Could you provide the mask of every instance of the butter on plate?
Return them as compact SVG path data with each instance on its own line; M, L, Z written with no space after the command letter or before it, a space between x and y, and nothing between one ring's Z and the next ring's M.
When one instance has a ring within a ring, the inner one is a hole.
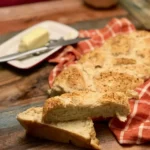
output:
M39 27L35 29L34 29L30 32L23 36L20 41L19 48L19 52L27 51L29 50L38 48L43 46L46 45L46 44L49 40L49 35L48 31L45 28Z

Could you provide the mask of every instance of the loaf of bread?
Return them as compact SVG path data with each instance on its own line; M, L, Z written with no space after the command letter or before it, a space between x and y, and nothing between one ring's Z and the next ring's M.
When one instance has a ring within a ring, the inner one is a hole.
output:
M135 31L137 32L120 34L107 40L103 46L86 54L75 64L70 66L66 69L61 72L56 78L51 89L50 88L51 95L59 95L63 93L76 91L77 90L88 90L102 92L105 90L108 90L124 92L129 98L133 97L137 97L138 94L134 91L137 87L141 85L144 81L150 77L150 33L145 31Z
M71 143L77 146L92 149L100 149L99 141L96 137L96 135L91 118L100 117L117 117L120 121L125 121L129 113L130 113L129 98L138 98L138 94L135 91L136 87L140 86L144 81L150 77L150 33L145 31L138 31L128 34L120 34L106 41L102 47L91 52L85 55L75 64L62 71L55 80L51 89L51 96L60 95L58 96L52 97L46 100L43 107L31 108L17 115L17 118L20 123L27 131L30 135L55 141L66 143Z
M99 141L96 137L96 135L92 120L90 119L73 121L65 122L53 123L47 124L43 122L42 121L42 114L43 108L41 107L33 107L35 108L31 108L17 115L17 118L20 123L26 130L28 134L36 137L43 138L54 141L56 141L64 143L71 143L77 146L85 148L95 149L100 150L100 146Z
M128 103L128 98L125 94L118 92L112 93L114 92L106 92L102 94L98 92L84 91L75 91L77 92L63 94L60 96L53 97L48 99L45 103L43 107L43 118L44 122L58 122L62 121L79 120L86 119L90 117L100 117L100 116L105 118L109 117L113 117L117 116L121 121L125 121L127 117L127 116L130 112L129 101Z

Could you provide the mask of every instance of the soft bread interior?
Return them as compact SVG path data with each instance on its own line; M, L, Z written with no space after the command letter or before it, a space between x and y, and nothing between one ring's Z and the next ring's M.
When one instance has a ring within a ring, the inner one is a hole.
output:
M72 121L66 122L60 122L47 124L43 122L42 121L42 114L43 108L41 107L33 107L17 115L17 118L21 125L26 129L28 133L34 136L35 136L52 140L61 142L68 143L71 141L74 144L78 146L89 148L100 149L100 147L98 139L97 140L96 135L92 120L91 119L81 120Z
M98 92L86 91L75 91L77 92L70 93L66 93L60 96L53 97L47 100L44 105L43 114L43 118L45 122L52 122L67 121L72 120L85 119L89 117L93 118L94 117L100 117L100 116L105 118L109 117L113 117L117 116L120 120L121 117L126 118L130 111L129 103L128 102L128 98L124 93L118 92L115 93L111 92L106 92L102 94Z

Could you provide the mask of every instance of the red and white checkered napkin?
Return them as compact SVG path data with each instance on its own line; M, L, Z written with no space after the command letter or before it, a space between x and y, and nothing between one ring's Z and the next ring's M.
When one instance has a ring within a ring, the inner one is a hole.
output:
M149 79L146 83L139 88L137 88L137 90L139 94L139 100L129 100L131 109L131 112L129 116L128 117L126 122L120 122L118 119L114 118L109 122L109 126L112 131L120 144L141 144L150 141L150 81Z
M79 36L82 37L91 37L91 39L89 40L84 41L80 42L75 46L77 47L68 46L62 50L51 57L48 61L52 63L57 63L56 67L51 71L49 78L49 84L51 87L55 78L63 69L71 64L72 64L84 54L92 50L94 50L94 48L102 46L103 43L109 38L115 36L119 33L123 33L130 32L134 31L135 29L134 25L128 20L124 18L120 19L115 18L110 21L103 29L87 30L83 30L79 31ZM113 132L117 139L120 144L139 144L145 142L150 141L150 81L147 81L142 87L137 89L138 91L140 96L140 100L130 100L131 109L131 113L128 117L127 121L124 123L116 119L112 119L109 124L109 126L112 132Z

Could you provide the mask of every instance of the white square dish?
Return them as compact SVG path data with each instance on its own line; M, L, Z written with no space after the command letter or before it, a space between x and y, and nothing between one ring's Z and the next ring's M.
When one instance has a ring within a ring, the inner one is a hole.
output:
M8 40L2 44L0 46L0 57L14 53L18 52L18 48L20 41L21 38L26 34L35 28L40 27L46 28L49 33L50 37L50 39L58 39L65 36L70 33L73 33L73 37L71 38L76 38L78 35L78 31L75 29L66 25L53 21L44 21L29 28L25 30ZM19 60L15 60L7 62L9 64L17 68L22 69L28 69L36 65L47 58L52 54L61 48L61 46L59 46L54 49L42 54L37 56L33 56L25 59Z

